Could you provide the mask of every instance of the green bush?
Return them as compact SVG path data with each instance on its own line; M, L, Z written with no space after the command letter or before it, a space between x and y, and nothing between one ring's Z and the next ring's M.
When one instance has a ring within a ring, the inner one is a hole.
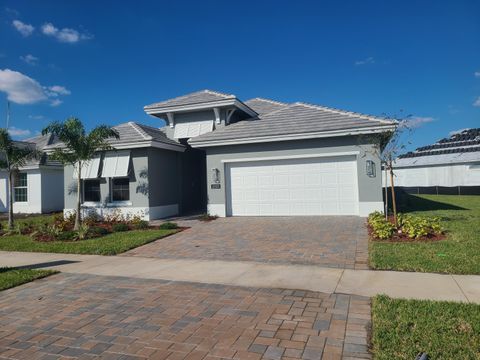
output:
M59 241L70 241L75 239L77 234L76 233L75 231L63 231L56 236L56 239Z
M115 232L119 232L128 231L129 229L128 225L124 223L117 223L112 225L112 230Z
M76 232L76 240L83 240L87 238L88 236L89 230L89 226L86 224L82 223Z
M140 221L137 221L133 224L135 229L142 230L147 229L149 228L149 224L148 221L142 220L138 220Z
M176 223L172 222L164 222L166 223L162 223L159 227L161 229L167 230L170 229L177 229L178 227L178 225Z
M442 234L443 230L440 224L440 220L436 217L430 218L408 215L401 215L399 218L399 226L402 232L406 233L410 238L418 238L427 236L433 234Z
M104 236L108 234L109 234L109 232L106 228L99 226L95 226L90 229L90 233L95 236Z
M384 214L378 211L375 211L368 216L368 223L371 228L373 237L384 240L388 239L394 234L395 227L392 223L385 219Z

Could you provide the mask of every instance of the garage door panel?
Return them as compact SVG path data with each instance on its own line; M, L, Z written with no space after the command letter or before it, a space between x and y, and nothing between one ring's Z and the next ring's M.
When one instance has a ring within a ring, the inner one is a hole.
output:
M228 165L227 173L229 186L227 193L229 203L230 215L243 216L266 216L323 215L337 215L358 214L358 195L356 165L355 156L348 157L284 160L249 162Z

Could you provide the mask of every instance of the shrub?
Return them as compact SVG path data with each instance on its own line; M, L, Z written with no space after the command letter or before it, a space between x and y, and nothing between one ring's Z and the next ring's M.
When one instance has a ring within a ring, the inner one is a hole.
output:
M383 213L377 211L370 214L367 221L370 226L372 231L372 235L376 238L384 240L391 238L394 232L395 227L392 223L385 219Z
M214 220L218 218L218 216L209 214L210 213L204 213L200 215L198 219L201 221L210 221Z
M399 226L402 232L406 233L410 238L418 238L427 236L433 234L441 234L443 231L438 218L428 218L416 216L408 215L401 215L401 222L399 222Z
M77 235L78 234L74 231L63 231L56 236L56 239L60 241L70 241L75 239Z
M142 229L147 229L149 228L149 224L148 221L143 220L139 220L141 221L136 222L133 224L135 229L144 230Z
M76 232L76 240L83 240L87 238L89 230L89 226L86 224L82 223L79 227L79 228Z
M101 221L101 217L100 216L95 210L92 210L87 213L88 214L84 217L83 222L86 224L90 226L92 226L97 223Z
M166 223L162 223L159 227L161 229L167 230L170 229L177 229L178 227L178 225L176 223L172 222L164 222Z
M100 226L96 226L91 228L90 229L90 233L94 236L98 237L107 235L110 232L105 228Z
M115 232L119 232L128 231L129 229L128 225L124 223L117 223L112 225L112 230Z

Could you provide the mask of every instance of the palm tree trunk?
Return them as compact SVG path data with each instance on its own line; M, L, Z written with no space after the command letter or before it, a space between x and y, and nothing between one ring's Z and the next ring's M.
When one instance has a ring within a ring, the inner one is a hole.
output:
M80 214L81 208L81 163L79 160L78 164L78 168L77 187L77 195L76 214L75 219L74 230L78 230L80 226L81 222L81 218Z
M13 205L13 188L12 173L9 169L8 174L8 183L9 197L8 202L9 200L8 221L8 228L9 230L13 230L14 226Z

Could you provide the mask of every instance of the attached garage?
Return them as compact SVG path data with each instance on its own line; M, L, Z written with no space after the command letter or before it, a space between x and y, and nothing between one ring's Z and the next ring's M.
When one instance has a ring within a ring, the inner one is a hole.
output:
M237 162L226 163L225 169L226 179L227 207L227 216L289 216L312 215L358 215L358 207L357 163L356 156L315 157Z

